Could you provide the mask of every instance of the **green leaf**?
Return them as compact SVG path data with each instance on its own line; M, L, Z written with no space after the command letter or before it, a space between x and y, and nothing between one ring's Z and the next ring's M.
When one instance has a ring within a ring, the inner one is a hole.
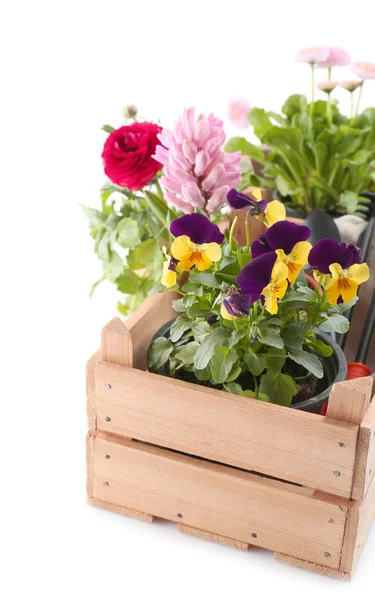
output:
M258 340L264 344L270 346L277 348L284 348L284 342L282 338L275 328L271 327L262 327L258 336Z
M265 358L267 368L273 370L277 371L281 371L286 361L285 350L274 348L269 348L268 354Z
M186 312L186 307L184 303L184 299L182 298L180 298L172 301L172 305L175 311L178 312Z
M212 307L210 302L206 299L201 299L196 301L189 307L188 308L188 313L189 317L194 318L198 317L199 316L204 316L210 314L211 312Z
M240 395L244 394L243 393L242 387L237 383L227 383L229 382L225 383L224 387L228 392Z
M264 136L269 129L273 127L272 123L270 119L267 115L265 110L261 108L257 108L255 107L249 111L248 116L251 125L253 126L255 135L262 141Z
M164 365L166 364L173 350L173 346L170 340L163 337L159 337L153 342L148 349L147 358L148 356L148 365L150 369L156 370L160 369Z
M238 378L242 371L241 366L237 364L238 365L234 364L226 380L227 383L235 381Z
M217 383L221 383L225 382L234 364L238 358L238 355L236 351L232 349L228 350L228 348L221 346L215 350L211 362L211 371L213 380Z
M332 346L326 344L321 340L312 340L310 341L309 342L309 347L311 347L313 351L323 357L328 357L332 355L333 354L333 350Z
M326 321L320 325L320 330L327 332L334 332L342 334L347 332L349 328L350 324L348 320L345 316L339 314L335 314L328 317Z
M259 393L266 394L270 400L270 402L284 406L290 406L293 396L298 392L297 387L293 379L288 375L278 372L269 371L261 377L259 389Z
M197 342L202 343L205 338L212 330L212 329L209 324L205 321L198 321L193 322L191 327L194 337L194 338Z
M258 393L252 390L245 390L242 395L253 399L261 400L266 402L270 402L270 400L268 396L266 394L262 393Z
M235 137L229 139L224 146L224 150L229 153L240 151L242 155L249 156L253 159L258 163L263 165L266 159L264 153L259 146L257 146L249 142L243 137Z
M335 311L340 314L343 314L358 302L358 296L356 296L346 303L338 304L338 305L334 307Z
M136 248L135 253L135 259L137 263L141 263L144 267L148 267L153 268L160 261L160 268L163 258L162 252L159 247L158 241L155 239L150 239L143 242Z
M196 352L199 347L199 342L192 341L178 349L178 351L174 354L174 358L176 359L185 365L189 365L194 363L194 357Z
M345 191L340 194L339 203L337 203L345 209L347 214L354 214L358 206L359 197L356 193L349 191Z
M195 356L194 364L196 369L201 370L206 368L216 349L224 345L228 342L230 335L230 330L226 328L218 327L211 331L206 337L197 352Z
M246 358L246 362L249 370L253 375L258 376L263 372L266 367L266 357L260 356L255 353L249 348L247 352Z
M307 369L309 371L319 379L323 377L324 373L321 361L320 362L319 358L307 351L303 350L294 351L288 355L293 361Z
M295 94L288 97L282 108L282 112L291 119L296 113L306 112L307 106L307 101L306 96Z
M116 228L117 238L117 242L121 247L126 248L133 249L140 245L141 243L140 233L138 223L134 219L128 218L122 218L118 223Z
M234 346L242 339L247 335L248 335L248 331L246 330L233 330L230 338L229 345L230 347Z
M138 277L135 273L129 269L124 268L121 273L121 275L117 278L115 282L118 290L123 293L128 294L136 294L139 288L140 281L142 280Z
M108 133L112 133L114 131L116 131L114 130L116 129L111 126L107 124L105 124L100 128L104 131Z
M191 321L186 313L177 317L171 327L170 331L171 341L174 343L180 339L184 332L191 328Z
M111 281L116 281L119 276L123 270L123 262L121 258L118 253L113 251L108 247L108 259L103 261L103 268L106 275Z
M214 273L202 272L196 272L190 274L189 278L189 282L197 284L204 285L208 287L216 289L220 289L220 283L217 279Z
M208 381L210 378L211 372L209 367L205 367L204 369L198 369L194 368L194 373L196 377L199 381Z

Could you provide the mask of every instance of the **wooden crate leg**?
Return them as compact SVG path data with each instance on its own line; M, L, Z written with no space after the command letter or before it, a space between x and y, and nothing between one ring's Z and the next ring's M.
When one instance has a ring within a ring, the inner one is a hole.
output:
M350 579L350 574L339 571L340 570L331 569L328 567L320 565L307 561L296 558L280 553L275 552L274 557L277 561L312 572L323 575L342 580L349 581Z
M138 520L146 522L151 523L155 520L154 516L138 511L109 503L90 497L88 497L88 503L93 506L100 508Z
M249 549L250 545L244 542L236 540L212 533L180 523L178 525L178 531L185 534L205 540L221 544L231 548L240 549L238 550L246 551Z

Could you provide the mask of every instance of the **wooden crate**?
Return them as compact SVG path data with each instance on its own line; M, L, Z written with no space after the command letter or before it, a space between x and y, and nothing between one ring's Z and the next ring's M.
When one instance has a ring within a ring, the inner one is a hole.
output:
M371 403L373 392L373 379L369 377L336 384L331 393L326 417L294 410L146 372L146 351L154 333L175 315L171 303L174 293L151 296L124 324L119 318L113 319L102 331L101 349L87 363L87 406L89 429L87 440L87 489L90 503L132 517L152 522L155 517L177 522L181 532L246 550L251 546L259 546L273 551L276 560L335 577L348 579L354 570L375 515L375 401Z

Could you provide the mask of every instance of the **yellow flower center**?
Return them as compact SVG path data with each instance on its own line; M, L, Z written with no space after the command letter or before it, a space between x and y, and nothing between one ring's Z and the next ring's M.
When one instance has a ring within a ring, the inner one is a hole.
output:
M182 271L190 271L195 265L199 271L204 271L211 267L212 263L221 259L221 249L219 245L214 242L198 245L191 241L189 237L184 235L176 238L173 242L171 248L171 254L178 261L178 268Z

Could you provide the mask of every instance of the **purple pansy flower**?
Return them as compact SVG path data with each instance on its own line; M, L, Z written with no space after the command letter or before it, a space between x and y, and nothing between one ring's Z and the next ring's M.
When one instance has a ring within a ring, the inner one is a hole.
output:
M329 267L334 263L338 263L345 270L354 264L361 264L362 260L360 248L352 244L341 243L335 240L328 238L324 238L315 244L311 250L309 256L309 263L312 268L323 274L331 273Z
M258 201L244 194L239 192L233 188L227 193L227 200L231 207L237 210L245 208L249 210L254 209L254 214L264 214L268 204L266 200L260 200Z
M252 303L252 299L251 295L243 295L237 290L232 289L227 293L230 295L223 300L223 304L229 314L235 317L247 316L249 313L250 307Z
M262 290L270 283L272 271L278 255L275 252L271 251L254 259L245 266L236 280L239 285L243 295L249 295L251 298L251 304L257 301L260 297Z
M213 223L204 215L197 213L193 213L191 214L187 214L173 221L170 226L170 230L174 237L184 236L188 236L193 243L200 245L212 242L220 244L224 241L224 236L221 232L218 226Z
M251 246L251 250L253 258L256 258L266 253L280 249L284 250L286 255L290 254L293 248L297 243L308 240L311 234L311 230L307 226L299 225L289 221L279 221L270 227L265 234L260 236L258 240L254 241Z

